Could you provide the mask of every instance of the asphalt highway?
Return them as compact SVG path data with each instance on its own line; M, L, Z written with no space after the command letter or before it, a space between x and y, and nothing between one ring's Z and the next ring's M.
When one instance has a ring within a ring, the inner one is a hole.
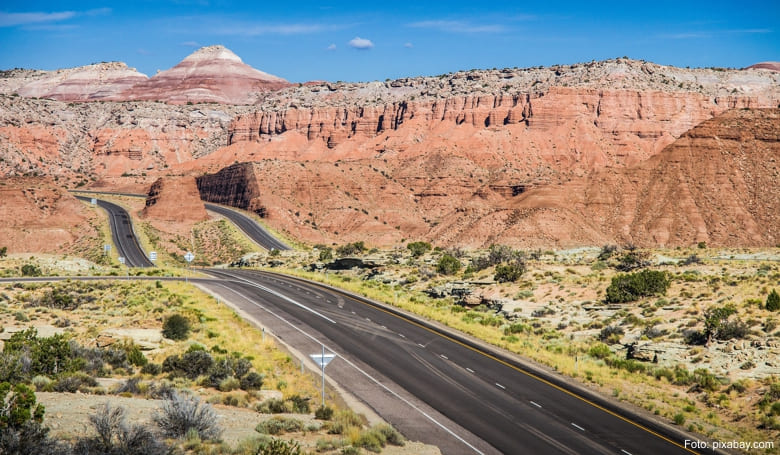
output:
M119 206L110 202L98 199L96 204L108 213L113 242L117 249L120 257L124 257L128 267L154 267L154 264L149 259L140 246L134 234L129 215L126 210ZM91 198L83 196L75 196L80 200L90 202Z
M288 250L291 248L269 233L265 228L248 216L234 209L221 205L210 203L204 201L205 208L226 217L253 241L269 251L273 249L280 250ZM113 193L79 190L80 193L96 194L111 194L120 196L137 197L146 197L146 194L126 193ZM80 199L89 201L89 198L76 196Z
M251 218L237 211L227 207L211 203L204 202L206 209L217 213L227 218L256 243L268 250L288 250L291 248L276 238Z
M277 274L242 270L208 270L209 274L222 279L221 284L246 297L240 304L241 310L250 315L268 318L268 310L290 321L295 326L309 328L325 338L329 347L340 357L360 360L491 446L495 451L486 451L464 440L449 444L444 453L565 454L656 454L697 453L683 448L683 440L663 425L634 416L623 416L592 396L583 397L495 352L483 349L456 335L441 333L429 326L368 302L320 285ZM407 435L416 431L401 420L390 422ZM440 444L441 440L425 440L426 434L415 434L424 442Z

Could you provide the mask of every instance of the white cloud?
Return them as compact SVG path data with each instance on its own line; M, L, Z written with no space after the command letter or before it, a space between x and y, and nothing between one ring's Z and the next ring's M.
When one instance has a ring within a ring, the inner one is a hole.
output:
M64 11L62 12L49 12L51 13L39 12L13 13L0 12L0 27L6 27L55 22L66 20L74 17L78 13L71 11Z
M411 42L407 42L402 46L405 48L413 48L413 44Z
M179 44L182 45L180 46L195 48L201 47L201 45L196 41L186 41Z
M417 28L423 28L436 30L440 31L460 33L498 33L506 31L505 26L498 24L472 24L468 22L456 20L426 20L407 24L408 27Z
M334 43L333 43L328 46L327 46L326 50L331 51L335 51L337 48L336 44Z
M358 37L356 37L348 42L348 45L353 48L361 50L368 50L374 47L374 43L370 40Z

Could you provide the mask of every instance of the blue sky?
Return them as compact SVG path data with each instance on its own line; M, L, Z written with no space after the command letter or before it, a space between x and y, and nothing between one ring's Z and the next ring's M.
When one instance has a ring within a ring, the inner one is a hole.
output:
M698 67L742 67L761 61L780 61L780 1L620 1L575 1L537 2L511 1L383 2L249 2L222 0L128 0L123 2L7 0L0 4L0 69L23 68L50 69L78 66L103 61L122 61L148 75L173 66L200 46L222 43L254 67L292 81L323 80L363 81L410 76L440 74L463 69L517 67L575 63L625 56L671 65Z

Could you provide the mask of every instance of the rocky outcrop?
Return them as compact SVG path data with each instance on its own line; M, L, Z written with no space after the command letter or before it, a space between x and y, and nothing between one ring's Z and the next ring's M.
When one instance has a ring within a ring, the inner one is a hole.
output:
M83 252L99 242L98 232L91 223L92 214L86 206L50 179L37 177L14 177L2 179L0 183L0 217L0 247L7 247L9 253L44 253Z
M210 102L224 104L252 104L266 92L290 86L291 84L283 79L255 69L243 63L239 57L223 46L208 46L200 49L187 57L171 69L158 73L147 81L141 82L122 92L117 99L124 100L154 100L177 104Z
M148 77L123 63L119 62L109 62L68 69L56 70L37 76L37 80L29 83L17 89L16 93L24 97L53 99L63 101L78 101L117 100L120 93L135 85L146 81Z
M171 223L184 224L191 224L210 219L200 198L195 178L190 176L182 176L180 177L166 177L158 179L149 189L144 209L141 214L143 218Z

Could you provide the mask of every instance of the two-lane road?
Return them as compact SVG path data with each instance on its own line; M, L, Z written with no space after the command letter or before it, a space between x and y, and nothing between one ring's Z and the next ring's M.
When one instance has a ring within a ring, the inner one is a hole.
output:
M210 270L210 274L227 281L232 289L247 298L239 304L246 313L258 312L258 305L302 327L310 327L326 339L326 345L344 359L358 359L490 445L501 454L658 454L695 453L682 447L682 439L663 425L632 416L626 417L607 409L608 405L593 397L585 398L527 370L518 363L452 335L443 333L387 309L316 284L266 272ZM408 425L405 418L390 422L408 436L434 444L441 444L441 440L428 440L426 432ZM488 453L465 441L454 441L444 453ZM267 313L260 312L259 317L268 317Z
M96 204L108 213L109 221L113 242L117 249L120 257L124 257L127 265L131 267L154 267L154 265L149 259L140 246L134 233L131 220L126 210L119 205L106 201L98 199ZM83 201L90 202L92 198L83 196L76 196L76 198Z

